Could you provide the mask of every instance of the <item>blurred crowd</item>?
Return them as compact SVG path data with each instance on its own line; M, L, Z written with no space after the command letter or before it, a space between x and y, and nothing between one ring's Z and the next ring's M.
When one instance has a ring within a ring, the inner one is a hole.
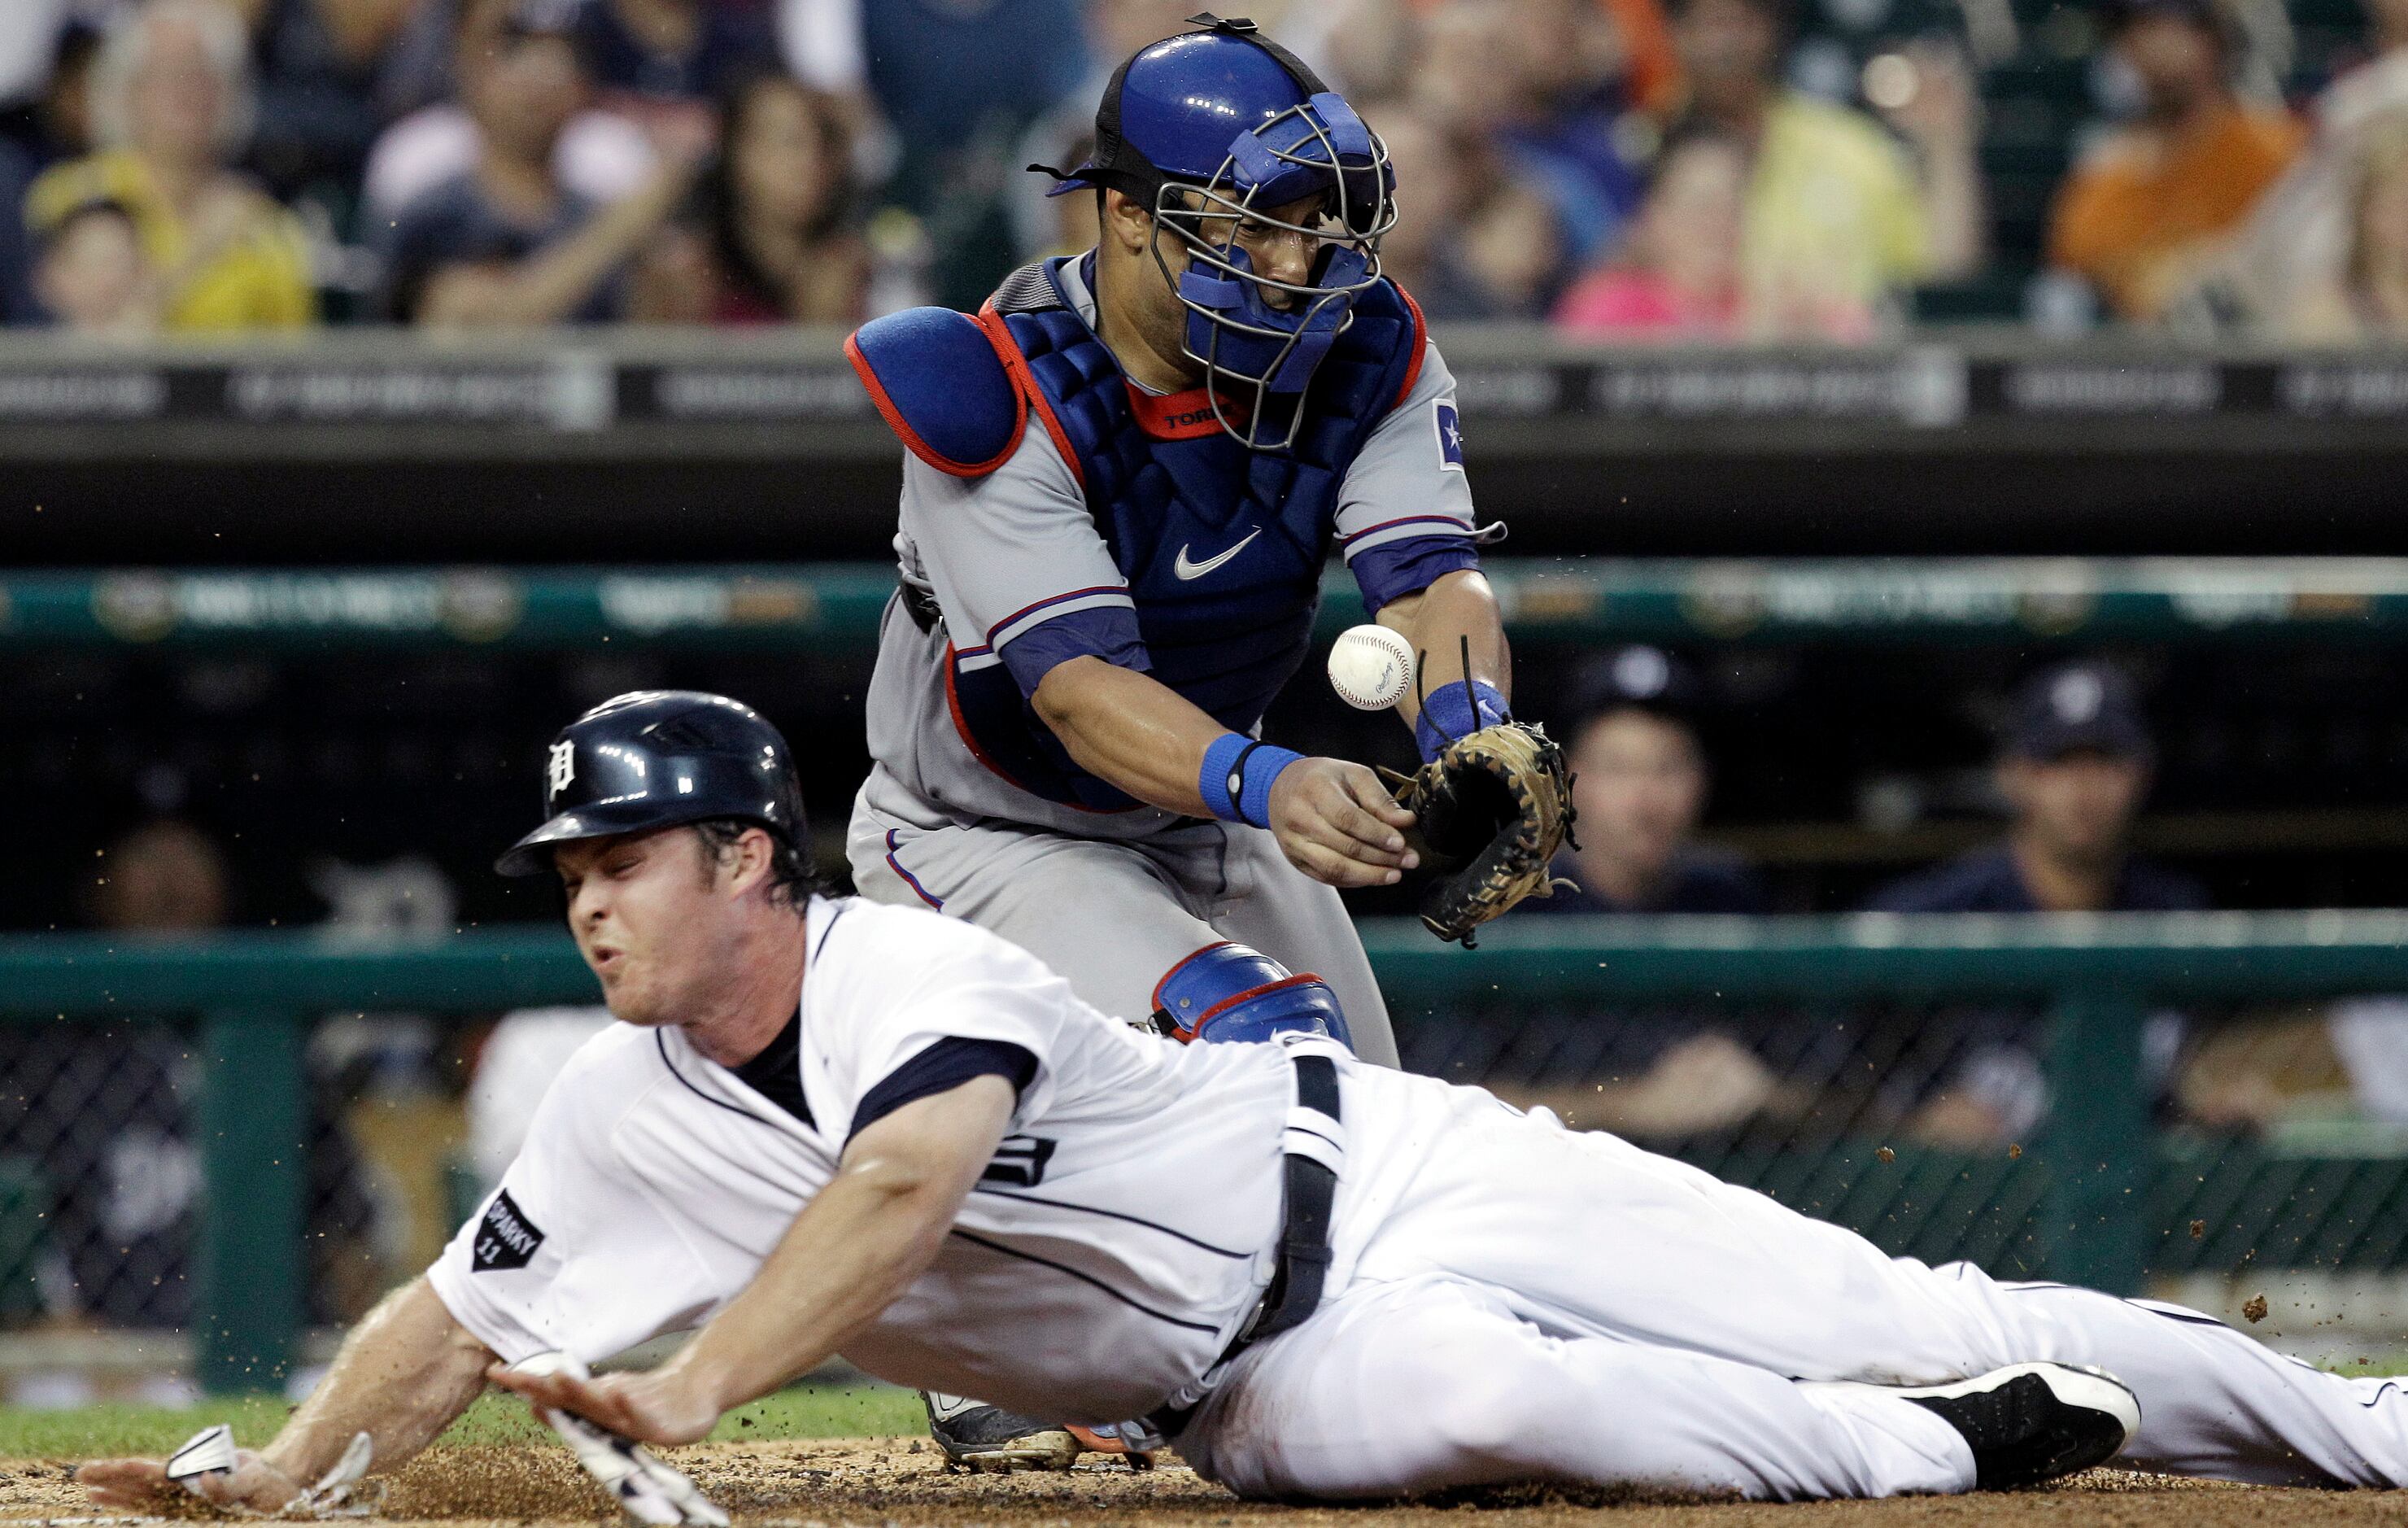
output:
M301 328L311 324L843 324L920 301L974 306L1014 264L1091 239L1092 204L1044 197L1025 166L1080 153L1109 69L1136 47L1179 30L1194 0L14 0L0 8L0 310L10 322L117 334ZM1976 0L1921 12L1922 0L1255 0L1255 19L1352 97L1391 148L1404 212L1384 258L1433 319L1545 322L1580 336L1851 342L1933 316L2025 320L2051 332L2116 322L2323 342L2408 334L2408 0L2373 0L2309 64L2281 0ZM2061 132L2024 89L2070 64L2080 84ZM2001 175L2043 164L2044 207L2025 217Z
M2044 1014L2014 1004L1909 1014L1894 1047L1823 1016L1756 1012L1718 1003L1582 1015L1603 1039L1586 1077L1570 1085L1500 1085L1515 1102L1555 1108L1572 1124L1664 1143L1769 1125L1786 1130L1869 1129L1922 1146L1980 1151L2031 1137L2050 1110ZM1858 908L1871 914L2200 913L2213 905L2202 884L2136 851L2134 835L2155 775L2158 747L2131 677L2111 662L2079 659L2030 673L2011 699L1988 770L1987 804L2004 824L1996 840L1876 887ZM1598 656L1564 699L1556 721L1573 769L1579 841L1555 866L1577 888L1526 905L1538 915L1764 914L1779 910L1763 878L1743 856L1700 840L1713 773L1700 727L1718 708L1713 685L1701 667L1657 648L1636 645ZM2143 1060L2160 1116L2211 1134L2257 1134L2327 1115L2408 1123L2408 1000L2383 996L2298 1011L2149 1016Z

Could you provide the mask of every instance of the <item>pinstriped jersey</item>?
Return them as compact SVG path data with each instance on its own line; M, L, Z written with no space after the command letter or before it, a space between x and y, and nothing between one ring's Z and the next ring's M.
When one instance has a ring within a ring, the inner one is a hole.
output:
M960 1212L934 1266L845 1348L846 1359L879 1377L1089 1423L1140 1416L1197 1383L1228 1343L1268 1282L1282 1205L1281 1143L1295 1088L1284 1052L1273 1045L1174 1045L1099 1015L1032 957L982 930L922 910L820 900L809 909L807 964L791 1055L775 1077L704 1059L678 1030L613 1025L582 1048L542 1100L519 1159L428 1274L454 1318L508 1362L556 1348L594 1362L659 1333L698 1326L744 1288L798 1213L831 1178L866 1099L931 1047L965 1040L1015 1047L1034 1060L1002 1145Z

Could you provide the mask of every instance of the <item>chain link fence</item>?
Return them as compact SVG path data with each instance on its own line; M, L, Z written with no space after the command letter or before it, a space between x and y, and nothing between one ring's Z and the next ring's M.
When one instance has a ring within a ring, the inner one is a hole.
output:
M206 1069L194 1023L161 1017L86 1021L64 1016L0 1027L0 1398L22 1391L64 1400L111 1392L83 1371L125 1368L141 1377L182 1361L200 1296L199 1232L210 1189L202 1107ZM406 1094L375 1088L321 1043L358 1019L312 1025L301 1142L303 1316L312 1326L332 1327L354 1319L392 1280L409 1272L401 1257L428 1244L427 1196L410 1192L408 1153L394 1151L418 1113ZM173 1391L139 1390L141 1398L172 1398Z
M2350 996L2408 988L2408 915L2352 915L2337 925L2279 915L2214 923L2138 916L2028 933L2012 924L1856 925L1831 919L1503 929L1476 955L1439 947L1412 927L1368 927L1408 1066L1627 1136L1928 1261L1966 1258L2007 1276L2055 1276L2133 1287L2145 1276L2276 1269L2408 1270L2408 1005ZM117 945L71 935L0 939L0 1377L22 1377L63 1333L122 1338L147 1367L188 1365L213 1388L257 1388L281 1380L302 1327L337 1327L430 1260L509 1147L509 1128L598 1016L592 1009L547 1009L493 1025L503 1007L582 999L591 982L568 943L550 929L465 935L412 949L264 934Z
M2051 1074L2052 1016L2042 1004L1873 1002L1794 1005L1525 1005L1504 994L1405 1021L1399 1040L1407 1068L1489 1088L1520 1106L1549 1108L1574 1129L1605 1129L1864 1233L1888 1251L1935 1262L1966 1259L2004 1276L2039 1276L2064 1230L2047 1220L2053 1168L2039 1147L2056 1135L2057 1113L2094 1107L2082 1079ZM2137 1081L2154 1131L2128 1211L2143 1230L2144 1267L2153 1276L2249 1269L2394 1270L2408 1267L2408 1134L2393 1099L2408 1082L2408 1006L2382 997L2304 1005L2198 1004L2143 1013Z

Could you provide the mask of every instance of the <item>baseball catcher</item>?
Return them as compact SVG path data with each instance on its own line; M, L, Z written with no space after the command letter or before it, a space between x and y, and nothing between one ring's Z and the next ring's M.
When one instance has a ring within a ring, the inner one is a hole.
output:
M1601 1133L1573 1133L1473 1089L1365 1063L1326 1036L1184 1045L1100 1014L1029 953L961 919L812 893L800 796L783 740L755 713L722 697L646 692L606 702L555 742L544 818L503 865L558 876L570 930L618 1019L570 1061L535 1114L521 1156L432 1268L353 1330L320 1387L265 1449L180 1463L191 1488L227 1506L321 1510L423 1446L492 1379L578 1424L624 1498L665 1521L711 1523L717 1512L648 1449L702 1438L721 1415L840 1354L873 1376L1090 1425L1134 1418L1138 1443L1172 1440L1199 1473L1248 1498L1354 1500L1502 1482L1562 1483L1783 1500L1959 1492L2035 1483L2120 1455L2136 1468L2276 1484L2408 1485L2408 1397L2394 1381L2318 1373L2195 1311L1885 1256L1864 1238ZM169 1506L188 1489L157 1459L87 1464L94 1503L117 1510ZM660 1333L695 1334L660 1369L588 1377L586 1367Z
M848 342L861 382L904 447L896 596L886 612L867 710L872 770L853 806L848 858L864 896L963 917L1037 954L1096 1008L1206 1041L1327 1033L1379 1065L1397 1060L1387 1012L1337 888L1395 884L1446 862L1430 926L1455 939L1540 886L1561 823L1560 789L1542 765L1510 776L1527 809L1509 818L1475 779L1509 759L1511 662L1494 594L1479 569L1480 527L1467 482L1454 379L1409 295L1381 273L1379 245L1398 215L1394 175L1380 137L1347 101L1248 21L1202 17L1125 61L1102 94L1091 158L1055 175L1055 193L1093 203L1095 247L1015 272L975 315L927 307L872 321ZM1264 713L1307 656L1324 568L1335 551L1378 622L1429 656L1433 671L1395 704L1427 761L1459 749L1403 804L1362 763L1304 756L1259 736ZM1064 1467L1096 1437L961 1398L934 1395L931 1425L950 1458L969 1465ZM1439 840L1410 840L1422 801L1459 806Z

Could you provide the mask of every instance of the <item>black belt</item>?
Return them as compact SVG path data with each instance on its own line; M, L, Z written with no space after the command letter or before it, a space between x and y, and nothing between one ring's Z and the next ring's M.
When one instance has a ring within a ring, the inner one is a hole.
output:
M1340 1121L1339 1080L1334 1061L1325 1055L1300 1054L1291 1057L1297 1081L1297 1105L1283 1137L1284 1215L1273 1275L1254 1312L1212 1366L1226 1364L1250 1347L1293 1329L1315 1313L1323 1297L1331 1257L1329 1243L1339 1174L1323 1158L1342 1158L1342 1142L1315 1128L1314 1115L1325 1117L1333 1126ZM1167 1440L1183 1432L1195 1406L1165 1406L1142 1419L1143 1425Z

